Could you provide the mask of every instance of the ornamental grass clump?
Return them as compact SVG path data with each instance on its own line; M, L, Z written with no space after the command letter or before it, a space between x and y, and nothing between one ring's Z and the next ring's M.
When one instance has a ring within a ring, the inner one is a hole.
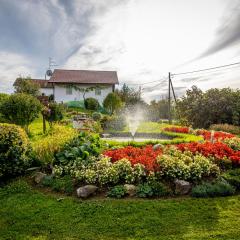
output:
M32 159L32 149L25 131L20 127L13 124L7 124L1 123L0 126L0 178L8 179L23 173L31 165Z
M34 141L32 145L33 147L34 153L36 157L41 163L45 165L48 164L53 164L53 163L55 159L55 154L59 152L63 147L65 143L69 141L77 135L77 133L74 129L65 127L66 126L55 125L52 130L52 131L49 132L47 136L38 140Z

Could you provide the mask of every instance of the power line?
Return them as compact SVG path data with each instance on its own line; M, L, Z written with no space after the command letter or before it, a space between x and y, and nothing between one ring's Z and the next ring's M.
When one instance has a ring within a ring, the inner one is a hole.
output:
M179 75L188 74L200 72L211 70L222 68L230 66L239 65L240 63L240 62L238 62L234 63L225 65L218 66L209 68L196 70L192 71L178 73L174 73L170 75L172 76L176 76Z
M161 79L149 82L139 83L129 83L126 85L135 85L140 86L153 83L158 82L159 82L166 79L166 77L165 77L161 78Z
M144 88L141 90L145 91L149 91L150 89L150 91L155 88L158 87L158 86L163 84L167 79L166 77L165 79L161 79L163 80L159 82L161 83L158 83L158 84L151 87Z

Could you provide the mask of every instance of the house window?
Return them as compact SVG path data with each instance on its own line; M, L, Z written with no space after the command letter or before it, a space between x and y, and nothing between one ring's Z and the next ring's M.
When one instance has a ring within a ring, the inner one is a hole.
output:
M96 88L95 91L95 95L101 95L101 89L100 88Z
M66 95L72 95L72 87L71 86L67 86L66 89Z

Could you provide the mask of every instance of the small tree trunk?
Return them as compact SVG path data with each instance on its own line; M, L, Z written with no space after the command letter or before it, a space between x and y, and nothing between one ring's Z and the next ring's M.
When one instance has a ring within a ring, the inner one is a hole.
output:
M46 131L46 120L44 114L42 114L43 120L43 132L45 135Z

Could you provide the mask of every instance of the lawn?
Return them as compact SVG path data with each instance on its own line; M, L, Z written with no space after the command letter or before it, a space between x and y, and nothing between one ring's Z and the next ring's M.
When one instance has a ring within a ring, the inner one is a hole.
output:
M228 240L239 239L240 231L239 225L240 213L240 196L208 199L196 199L186 198L147 200L125 199L127 200L95 199L83 201L69 197L60 198L63 196L44 194L37 190L33 190L22 180L14 183L11 187L6 187L0 190L0 239L89 239L127 239L131 240L136 239L157 239L166 240L175 239L179 240L186 239L190 240L211 239L224 239Z

